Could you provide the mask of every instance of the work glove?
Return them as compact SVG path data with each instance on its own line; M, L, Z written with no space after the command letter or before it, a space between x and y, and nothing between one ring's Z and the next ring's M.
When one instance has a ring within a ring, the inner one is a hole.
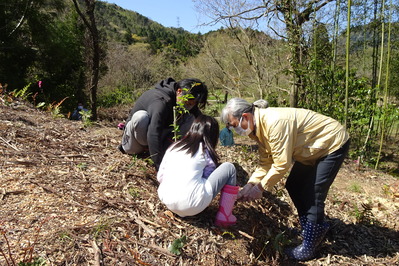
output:
M247 194L247 201L251 201L262 198L263 194L263 188L261 188L260 184L256 184L251 188Z
M250 190L251 190L254 185L252 183L248 183L238 192L237 199L237 200L242 201L247 201L247 195Z

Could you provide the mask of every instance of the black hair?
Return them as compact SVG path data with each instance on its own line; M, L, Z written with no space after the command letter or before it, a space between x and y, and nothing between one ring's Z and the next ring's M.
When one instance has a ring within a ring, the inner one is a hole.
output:
M208 150L211 158L217 166L219 158L215 150L218 142L219 134L219 124L216 119L210 116L204 115L199 115L194 121L190 129L183 138L174 145L173 149L178 148L181 150L187 150L187 153L193 156L198 151L200 143L203 143L204 147Z
M183 89L187 89L187 91L184 91L183 94L192 94L197 101L198 103L198 107L202 109L205 108L207 101L208 93L208 89L206 85L200 80L195 78L187 78L189 79L184 79L177 82L179 88Z

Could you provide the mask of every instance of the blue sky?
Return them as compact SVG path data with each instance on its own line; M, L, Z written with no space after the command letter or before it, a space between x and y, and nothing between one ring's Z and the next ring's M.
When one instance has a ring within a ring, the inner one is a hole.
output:
M109 3L113 3L125 9L137 12L146 17L167 27L181 27L193 33L199 33L197 32L205 33L211 30L216 30L220 28L220 26L208 27L199 27L198 24L206 22L208 17L202 16L196 11L194 4L191 0L115 0L102 0Z

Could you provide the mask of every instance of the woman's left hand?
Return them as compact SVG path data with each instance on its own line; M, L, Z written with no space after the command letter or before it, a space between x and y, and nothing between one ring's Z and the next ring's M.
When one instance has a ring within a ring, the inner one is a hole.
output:
M249 190L249 191L247 195L247 200L250 201L251 201L262 198L264 189L262 187L260 183L259 183L255 185Z
M247 201L247 195L250 190L251 190L254 185L254 184L249 183L245 185L238 193L237 200L240 201Z

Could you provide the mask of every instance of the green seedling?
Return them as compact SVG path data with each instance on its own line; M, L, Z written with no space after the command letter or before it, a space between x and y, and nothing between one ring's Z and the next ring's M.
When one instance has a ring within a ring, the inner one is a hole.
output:
M367 204L363 203L361 205L362 209L361 209L356 205L351 213L351 215L355 217L356 223L367 224L379 224L378 220L375 218L373 212L372 214L372 209L371 204Z
M92 114L91 110L86 110L88 111L82 110L78 113L82 115L82 120L84 127L89 127L93 125L93 122L91 120Z
M73 240L72 239L67 232L61 232L59 235L59 239L60 237L61 241L66 242Z
M80 162L77 166L78 169L82 170L86 170L88 166L87 163L83 162L81 164Z
M273 242L273 248L278 252L281 254L283 254L283 248L289 244L290 244L290 240L285 236L285 231L282 232L276 235Z
M134 198L136 198L140 196L140 190L134 187L129 187L128 190L129 195Z
M20 262L19 261L18 266L43 266L47 265L45 259L44 259L40 257L33 259L33 261L31 262Z
M106 231L111 227L111 223L110 221L100 220L98 224L92 228L92 233L94 237L95 238L96 238L102 233Z
M185 235L180 238L176 239L170 244L168 249L169 249L170 252L176 255L180 255L181 254L181 250L186 242L187 242L187 239Z
M357 183L353 183L349 186L349 190L356 193L361 193L362 191L362 190L361 186Z
M180 129L178 124L177 123L180 117L189 112L185 106L184 104L189 100L195 98L190 92L192 88L196 86L201 85L200 83L193 83L190 89L186 88L181 89L187 94L185 94L181 96L179 96L180 101L177 101L177 105L173 107L173 124L169 125L173 127L172 131L174 134L173 140L176 141L180 139L181 135L179 135Z

